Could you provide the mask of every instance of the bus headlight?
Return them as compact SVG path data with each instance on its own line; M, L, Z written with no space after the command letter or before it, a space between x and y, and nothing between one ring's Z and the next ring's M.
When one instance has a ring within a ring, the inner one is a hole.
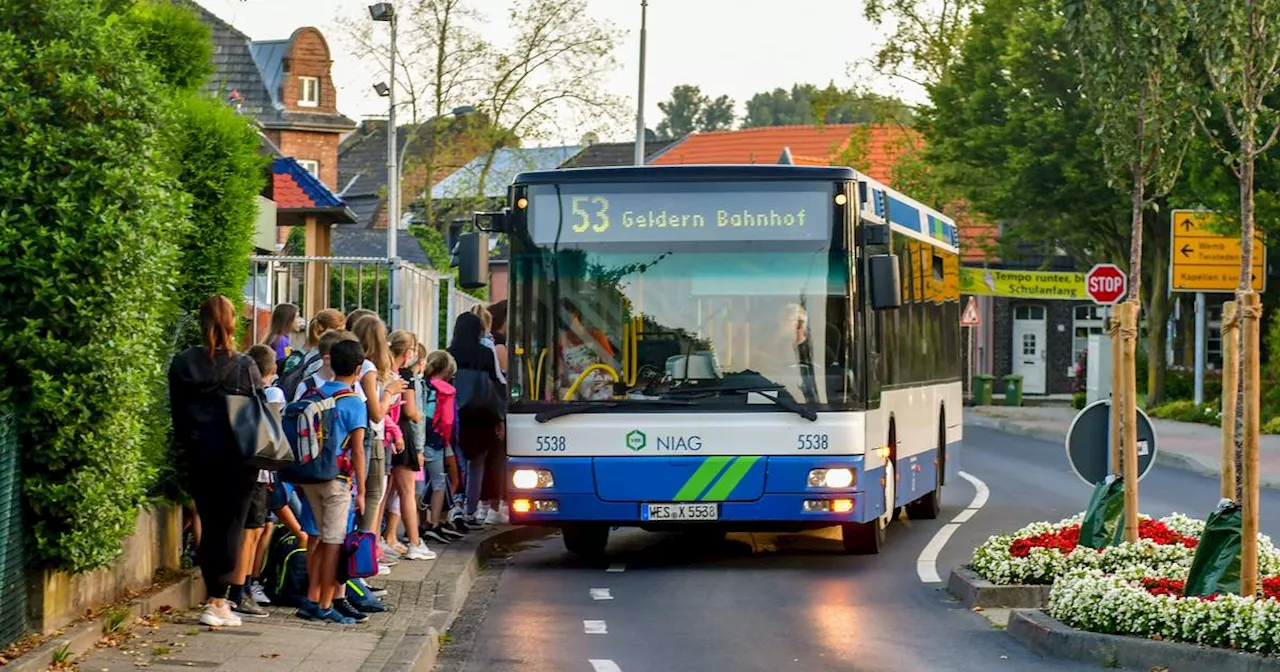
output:
M550 470L518 469L513 472L512 479L513 488L523 490L549 488L554 487L554 480Z
M809 471L808 482L809 487L840 489L851 487L855 481L854 473L851 469L843 468L836 468L832 469L816 469Z

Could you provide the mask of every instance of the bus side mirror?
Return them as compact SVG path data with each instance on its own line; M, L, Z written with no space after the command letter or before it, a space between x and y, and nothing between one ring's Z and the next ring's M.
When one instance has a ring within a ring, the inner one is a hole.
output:
M901 289L898 256L890 254L880 254L868 256L868 278L870 302L873 310L882 310L895 309L901 307Z
M489 274L488 261L489 246L487 233L479 232L468 232L460 235L453 251L451 266L458 268L458 281L460 286L465 289L474 289L486 286Z

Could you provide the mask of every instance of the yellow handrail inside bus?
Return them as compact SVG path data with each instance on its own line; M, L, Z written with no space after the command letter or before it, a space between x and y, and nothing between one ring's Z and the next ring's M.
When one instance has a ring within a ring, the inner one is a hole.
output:
M545 359L547 352L545 347L540 352L538 359L537 372L535 380L535 400L540 398L541 389L541 385L543 381L543 375Z
M616 369L608 365L597 363L586 368L577 378L563 397L564 401L569 401L575 396L578 389L587 376L591 373L597 370L605 370L611 375L615 383L620 381L620 377Z

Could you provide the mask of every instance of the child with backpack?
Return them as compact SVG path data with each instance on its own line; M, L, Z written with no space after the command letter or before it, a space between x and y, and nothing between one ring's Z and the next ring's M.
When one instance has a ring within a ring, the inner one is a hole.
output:
M411 358L416 358L418 339L410 332L398 330L389 335L389 347L392 358L392 369L405 383L406 387L399 402L394 403L388 411L386 427L389 439L398 434L400 438L391 457L390 494L387 504L387 518L381 546L391 549L406 560L431 560L437 557L421 538L415 494L414 475L421 467L418 457L422 450L422 428L425 424L420 403L422 381L414 378L410 366ZM400 545L396 535L402 519L409 545Z
M456 390L450 382L456 372L456 364L451 354L440 349L427 355L425 371L426 385L432 407L423 455L430 489L429 520L430 528L425 532L428 536L446 543L453 539L459 538L463 535L445 520L445 499L450 487L446 475L445 452L454 433L456 413Z
M270 538L267 520L269 493L273 479L272 472L260 469L255 489L251 497L235 571L230 586L229 600L236 605L233 610L242 616L265 618L269 614L258 605L258 598L265 595L255 596L250 579L258 555L258 548L263 537ZM274 386L277 364L275 351L269 346L260 344L252 347L246 353L256 364L263 382L267 402L278 411L282 411L285 403L284 394L279 388Z
M304 423L303 428L317 427L322 431L310 437L320 439L319 454L309 461L297 464L285 471L284 478L297 482L308 502L318 527L318 539L312 539L308 551L308 595L296 613L299 618L349 625L357 621L344 613L356 610L343 599L339 605L334 597L339 585L338 568L342 546L346 539L352 506L358 514L368 507L363 490L352 496L352 481L363 483L365 478L364 436L368 422L367 409L353 390L365 355L358 341L340 341L331 347L326 360L334 376L317 390L310 391L286 413L286 431L290 431L290 418L315 417L314 422ZM316 416L310 415L328 399L335 401ZM299 451L300 438L294 441L295 452Z

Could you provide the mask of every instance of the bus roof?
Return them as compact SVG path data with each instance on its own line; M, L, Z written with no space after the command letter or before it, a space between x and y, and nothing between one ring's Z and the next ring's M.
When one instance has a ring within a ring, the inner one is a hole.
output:
M844 167L825 167L760 164L745 165L707 165L639 166L562 169L557 170L524 172L517 175L514 180L514 184L556 184L602 182L638 182L772 180L854 180L859 176L854 170Z

